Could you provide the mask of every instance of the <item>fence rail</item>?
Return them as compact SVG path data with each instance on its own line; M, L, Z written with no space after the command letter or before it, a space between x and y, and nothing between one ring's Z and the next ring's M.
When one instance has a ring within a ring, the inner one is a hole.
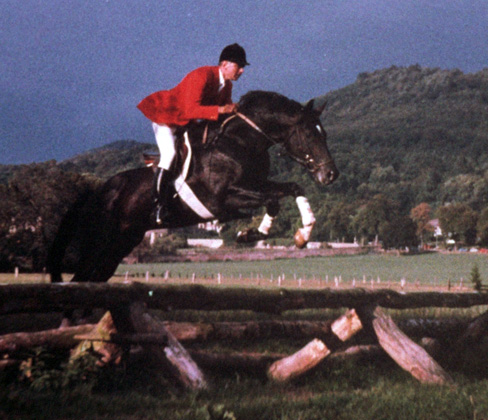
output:
M153 285L134 282L129 284L112 283L96 284L20 284L0 286L0 314L32 312L65 311L75 309L104 308L120 308L136 301L145 303L148 308L164 310L250 310L258 312L278 313L289 310L329 308L354 308L368 306L377 306L399 309L429 307L463 308L481 305L488 305L488 293L471 292L461 293L429 292L414 292L406 293L385 289L370 290L361 288L349 289L291 289L275 288L271 289L243 287L210 287L198 285Z

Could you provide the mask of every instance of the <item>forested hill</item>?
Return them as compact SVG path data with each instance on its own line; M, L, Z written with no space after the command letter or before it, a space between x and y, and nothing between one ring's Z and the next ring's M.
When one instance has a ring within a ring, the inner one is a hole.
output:
M436 207L444 203L460 201L467 203L478 209L486 206L488 197L488 94L488 69L474 74L411 66L407 68L393 67L359 75L355 83L319 98L320 102L327 101L327 110L323 122L329 136L329 145L341 171L342 176L331 190L342 194L350 199L367 199L376 193L383 192L400 202L407 208L425 201Z
M149 150L153 150L157 149L156 145L137 142L133 140L120 140L90 151L77 155L74 157L59 163L59 167L64 170L91 174L103 179L107 179L119 172L143 166L143 152Z

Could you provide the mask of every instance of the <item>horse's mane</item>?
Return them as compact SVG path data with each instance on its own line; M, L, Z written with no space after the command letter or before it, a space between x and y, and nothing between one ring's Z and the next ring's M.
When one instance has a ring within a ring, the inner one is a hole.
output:
M296 116L303 111L303 106L299 103L275 92L255 90L256 91L250 91L242 96L239 101L239 111L249 117L256 122L263 117L273 120L277 123L287 124L296 121ZM208 124L208 136L211 140L221 130L221 126L224 121L229 118L229 114L224 116L220 116L218 121L211 121L203 120L191 122L188 128L190 132L190 137L199 140L192 143L192 147L196 148L201 146L200 140Z
M303 110L302 105L296 101L290 99L276 92L262 91L250 91L241 97L239 101L239 110L249 116L265 113L268 114L276 114L274 113L284 114L288 116L294 116Z

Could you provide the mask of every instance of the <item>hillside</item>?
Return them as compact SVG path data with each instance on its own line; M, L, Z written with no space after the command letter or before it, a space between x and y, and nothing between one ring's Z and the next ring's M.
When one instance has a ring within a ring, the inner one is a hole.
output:
M407 68L393 67L359 75L355 83L319 98L319 101L327 101L327 111L323 123L329 135L329 145L343 176L331 190L342 193L352 199L367 198L378 192L385 192L408 207L426 201L435 206L448 202L465 201L479 209L487 205L488 193L488 152L488 68L475 74L411 66Z
M143 152L149 150L154 150L157 146L154 144L141 143L133 140L120 140L78 155L74 157L59 163L59 167L64 170L80 173L88 173L103 179L106 179L121 171L127 170L142 166L144 164L142 156Z

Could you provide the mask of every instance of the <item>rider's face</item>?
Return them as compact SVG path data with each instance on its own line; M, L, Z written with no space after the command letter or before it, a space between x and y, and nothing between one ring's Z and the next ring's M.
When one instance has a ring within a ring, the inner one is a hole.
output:
M230 61L224 61L221 63L222 73L225 80L237 81L244 71L244 68L239 66L238 64Z

